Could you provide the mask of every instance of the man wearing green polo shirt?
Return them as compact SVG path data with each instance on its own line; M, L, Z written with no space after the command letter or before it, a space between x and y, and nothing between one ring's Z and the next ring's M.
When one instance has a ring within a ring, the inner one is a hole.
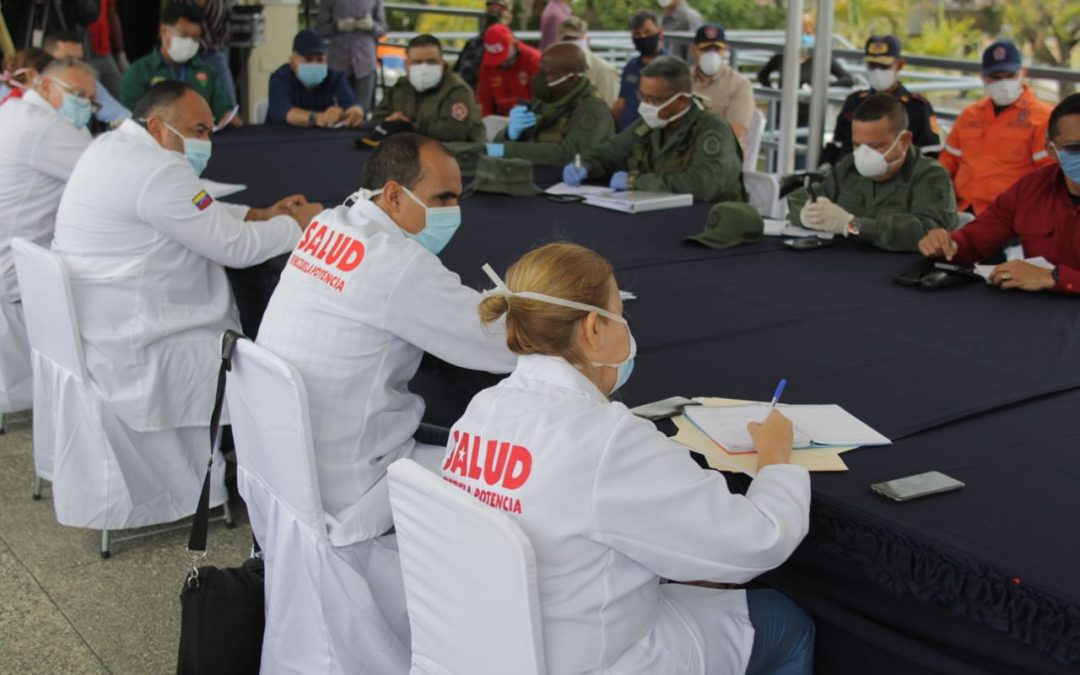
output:
M240 125L240 117L231 117L232 103L228 92L213 66L203 61L198 55L203 18L202 12L196 7L172 3L163 11L160 28L160 47L132 64L124 74L121 83L121 101L128 109L134 109L136 103L149 88L161 81L174 80L183 82L193 87L208 103L218 124L228 123L235 127Z

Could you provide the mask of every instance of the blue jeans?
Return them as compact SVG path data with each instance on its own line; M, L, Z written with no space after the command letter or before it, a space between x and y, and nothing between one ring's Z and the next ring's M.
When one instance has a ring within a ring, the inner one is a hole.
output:
M745 675L811 675L813 671L815 628L812 618L808 613L780 592L770 589L754 589L745 591L750 619L755 631L752 651Z

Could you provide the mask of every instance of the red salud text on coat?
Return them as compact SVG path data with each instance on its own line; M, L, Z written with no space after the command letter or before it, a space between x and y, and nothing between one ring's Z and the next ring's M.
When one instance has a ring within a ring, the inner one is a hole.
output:
M290 259L289 264L306 274L318 279L338 292L343 292L347 282L332 270L347 274L359 266L365 256L365 248L362 242L331 227L313 220L306 229L302 238Z
M444 472L458 475L470 482L462 482L445 475L445 480L465 490L489 506L513 513L522 513L520 500L504 492L516 490L526 483L532 471L532 453L525 447L508 441L488 440L456 429L453 433L454 451L449 454L442 467Z

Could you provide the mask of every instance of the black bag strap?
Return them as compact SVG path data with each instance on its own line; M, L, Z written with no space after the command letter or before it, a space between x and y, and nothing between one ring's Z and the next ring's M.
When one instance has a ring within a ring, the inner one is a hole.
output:
M210 422L210 453L207 469L191 529L187 549L193 560L192 573L188 578L189 583L197 583L198 573L197 562L206 555L209 523L209 509L213 456L219 436L221 415L223 407L227 373L232 367L232 360L237 342L246 337L234 330L227 330L222 336L221 362L218 374L215 401Z

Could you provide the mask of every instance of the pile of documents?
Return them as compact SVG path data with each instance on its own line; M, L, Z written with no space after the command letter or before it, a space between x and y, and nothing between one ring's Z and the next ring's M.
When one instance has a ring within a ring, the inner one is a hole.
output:
M673 418L678 430L674 440L705 456L711 468L755 475L758 458L746 427L749 422L765 420L770 411L769 404L718 398L696 398L697 405L684 408L683 415ZM792 462L813 471L846 471L847 467L840 455L858 447L889 445L891 441L837 405L778 405L776 409L793 421L795 438Z
M833 233L814 230L795 225L791 225L786 220L770 218L764 218L764 235L769 236L778 236L804 238L811 237L817 237L823 239L831 239L835 236Z
M571 186L561 182L545 190L548 195L573 195L582 197L585 204L628 213L637 213L691 206L693 202L693 195L642 191L615 191L608 187L589 185Z

